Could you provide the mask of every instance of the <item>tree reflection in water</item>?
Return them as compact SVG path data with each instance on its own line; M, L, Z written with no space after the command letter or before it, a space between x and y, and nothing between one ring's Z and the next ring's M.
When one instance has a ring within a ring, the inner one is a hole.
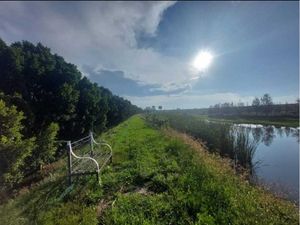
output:
M257 128L253 128L252 131L252 135L256 142L259 143L261 142L263 134L263 129L259 127L255 127Z
M272 144L273 140L276 136L274 131L274 127L272 126L268 126L264 128L264 134L262 140L262 141L266 146L270 146Z
M286 127L276 128L273 126L266 126L250 124L235 124L232 126L236 128L239 127L240 131L249 132L250 130L253 139L258 143L264 143L266 146L270 146L275 138L276 138L276 134L280 137L288 137L290 136L296 138L296 139L299 144L300 140L300 132L299 128L294 128Z
M247 168L249 172L248 178L251 183L256 184L260 184L266 187L275 193L280 194L279 196L281 196L294 201L294 200L298 203L297 197L299 193L298 188L300 186L293 186L294 184L288 182L294 182L295 176L293 175L296 171L282 169L281 173L294 173L292 174L283 175L285 176L284 182L275 179L281 179L282 174L277 174L278 169L278 165L272 164L274 159L271 156L271 161L263 158L268 157L273 154L272 152L273 148L275 152L274 154L277 158L278 149L278 145L280 149L287 143L292 142L288 146L289 150L294 150L295 146L295 141L300 142L300 128L295 128L285 127L277 128L273 126L266 126L250 124L236 124L232 127L236 127L240 132L244 132L245 136L248 137L249 131L250 128L250 139L251 139L262 146L257 148L258 151L266 151L266 154L264 153L258 157L254 157L254 153L252 156L252 161ZM298 153L287 151L286 154L296 154L298 157ZM290 168L294 168L295 161L292 161ZM269 171L265 174L261 173L261 171ZM280 165L288 166L284 163L288 162L284 162ZM300 168L297 166L299 165L296 161L297 165L296 168ZM277 142L277 139L282 139ZM290 140L283 140L287 138ZM277 159L275 157L275 162Z

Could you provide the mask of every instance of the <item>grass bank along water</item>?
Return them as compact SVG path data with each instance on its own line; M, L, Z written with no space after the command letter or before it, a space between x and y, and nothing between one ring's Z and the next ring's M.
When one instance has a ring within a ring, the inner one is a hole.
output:
M178 113L149 113L144 115L148 122L159 127L164 126L169 126L181 132L187 133L192 136L205 142L211 152L219 153L221 156L225 156L230 158L234 160L235 165L240 165L246 168L251 170L253 167L252 159L256 150L257 145L256 141L251 139L248 132L238 127L233 127L226 123L212 123L206 120L200 119L196 117L189 115L185 115Z
M65 224L156 224L247 224L298 224L298 218L299 214L297 208L289 202L278 199L262 190L251 186L245 181L235 175L228 162L218 156L207 152L202 145L171 132L167 133L153 128L146 124L141 116L135 116L103 135L104 139L113 145L114 153L113 163L103 171L102 176L103 187L100 187L94 177L87 177L77 180L71 192L63 197L61 195L66 188L63 184L63 164L34 188L24 191L13 200L0 207L0 224L9 224L8 221L16 221L12 224Z
M286 127L276 128L273 126L266 126L250 124L232 124L221 121L212 121L201 117L179 112L157 112L146 115L147 120L158 127L167 126L190 135L205 142L210 152L216 152L223 156L231 158L235 167L239 169L247 168L249 180L253 183L264 186L275 194L292 201L298 204L299 190L299 174L298 172L299 164L298 160L299 156L299 129Z

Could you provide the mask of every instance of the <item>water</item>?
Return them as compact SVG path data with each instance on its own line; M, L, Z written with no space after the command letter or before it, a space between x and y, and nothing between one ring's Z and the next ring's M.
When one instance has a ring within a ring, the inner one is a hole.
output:
M276 128L273 126L266 126L250 124L235 124L234 126L246 131L250 132L250 137L258 143L254 157L252 161L255 165L253 172L253 177L256 183L260 184L271 190L273 192L281 196L297 203L299 203L299 135L299 129L286 127Z

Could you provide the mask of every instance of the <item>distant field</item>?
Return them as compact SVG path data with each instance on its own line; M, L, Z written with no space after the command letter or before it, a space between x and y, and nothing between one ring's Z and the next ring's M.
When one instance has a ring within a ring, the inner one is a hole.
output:
M65 168L65 161L61 160L53 164L52 170L46 174L44 179L32 187L22 189L17 197L0 207L0 224L28 224L51 225L57 224L66 225L81 224L85 225L108 224L151 224L155 225L176 224L206 224L210 225L225 224L298 224L299 213L297 208L289 202L279 199L268 193L250 185L244 180L235 175L227 160L221 158L206 151L204 146L184 135L171 130L159 130L146 123L141 116L135 116L104 134L103 138L113 145L113 163L105 169L101 175L103 186L99 186L95 177L86 177L78 179L70 193L63 195L66 189Z
M273 125L278 127L282 126L289 127L299 127L299 119L293 118L268 118L264 117L260 118L256 117L251 118L251 117L244 118L240 117L211 117L207 115L200 115L196 117L198 117L202 119L206 119L212 121L220 122L237 123L245 123L256 124L269 125Z

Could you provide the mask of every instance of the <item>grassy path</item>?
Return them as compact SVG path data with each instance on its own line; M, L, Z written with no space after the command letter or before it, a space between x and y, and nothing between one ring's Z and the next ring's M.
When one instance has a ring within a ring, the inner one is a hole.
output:
M206 152L203 146L184 136L175 132L159 131L147 126L140 116L135 116L103 135L104 139L112 144L114 150L113 163L104 170L102 176L103 187L98 186L95 177L85 177L77 180L73 190L62 198L61 193L65 190L64 179L64 161L57 162L57 168L35 187L26 191L8 203L0 207L0 224L45 224L49 225L60 224L66 225L75 224L152 224L156 225L163 224L276 224L298 224L298 211L292 204L275 198L271 195L250 186L246 182L235 176L226 161Z

